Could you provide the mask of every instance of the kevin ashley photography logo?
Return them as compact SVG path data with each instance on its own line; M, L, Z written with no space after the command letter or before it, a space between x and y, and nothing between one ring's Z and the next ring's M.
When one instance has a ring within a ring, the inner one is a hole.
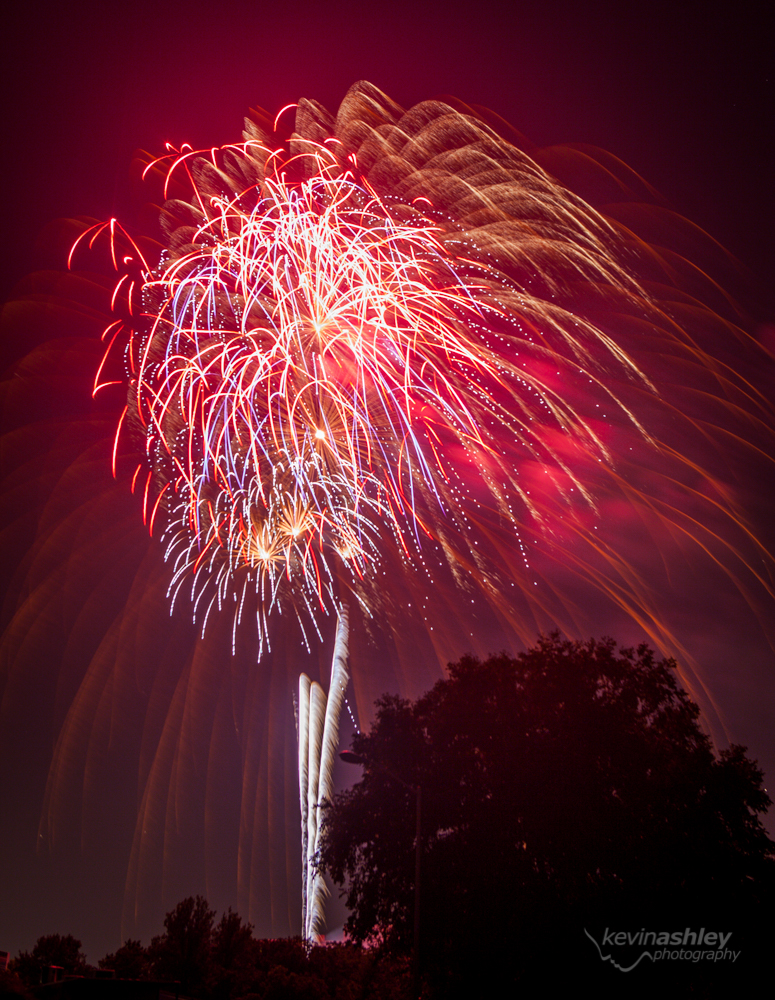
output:
M623 972L633 971L646 957L653 962L675 961L688 962L736 962L741 952L727 947L733 932L707 930L702 926L698 931L688 927L680 931L648 931L644 928L636 931L614 930L607 927L600 942L584 928L584 933L594 944L603 962L607 962Z

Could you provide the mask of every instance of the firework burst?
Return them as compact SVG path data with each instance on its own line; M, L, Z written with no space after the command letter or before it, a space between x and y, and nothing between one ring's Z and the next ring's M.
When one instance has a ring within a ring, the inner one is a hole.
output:
M70 784L87 798L80 773L97 774L101 732L113 732L114 696L127 700L148 689L148 723L142 737L138 814L127 883L126 926L134 935L141 890L174 865L186 787L208 773L204 824L211 843L222 812L214 762L223 747L242 765L238 859L242 911L268 935L298 929L297 776L289 772L289 700L302 664L299 628L314 657L348 616L355 704L363 720L386 687L417 696L442 665L470 649L482 656L556 626L573 636L626 623L689 666L670 606L700 572L717 572L755 609L772 598L771 559L749 524L731 484L734 457L772 454L769 404L740 371L742 357L762 358L739 330L675 287L690 270L676 256L653 250L622 222L603 217L469 109L432 100L405 112L367 83L351 89L335 118L314 102L300 101L290 136L259 112L252 113L241 144L202 154L186 150L143 160L144 177L161 192L161 243L130 237L115 223L86 228L73 253L77 264L104 237L118 274L97 386L119 382L127 396L113 457L142 499L146 524L164 542L170 595L179 610L191 606L204 638L192 652L176 623L161 624L159 570L148 555L66 711L49 783L47 837ZM29 642L32 600L21 607L4 641L18 676ZM82 277L78 324L97 322L99 283ZM151 639L173 633L186 669ZM78 769L78 740L90 724L89 768ZM83 534L102 559L91 506ZM314 743L331 746L320 709ZM165 682L138 679L154 662ZM300 791L315 809L315 780ZM326 678L331 655L320 653L320 674ZM318 833L306 824L308 856ZM228 632L236 656L224 663Z
M650 436L614 384L655 391L625 345L566 301L573 283L583 282L598 299L616 297L633 311L653 311L645 294L620 261L623 247L610 225L483 125L442 105L432 105L434 117L413 141L425 148L423 170L413 169L406 149L399 160L378 129L355 149L338 121L324 139L295 134L287 148L276 149L265 132L205 159L192 153L172 154L165 165L167 185L185 173L194 191L191 201L167 200L161 218L169 240L159 264L151 268L133 252L124 257L141 270L128 292L128 425L141 437L148 464L145 493L150 523L163 508L167 556L174 566L172 594L191 584L194 610L205 624L212 607L235 604L235 629L241 621L247 589L257 591L258 635L267 641L272 610L287 605L307 628L351 593L368 615L375 613L375 581L395 555L410 574L437 563L467 590L475 573L479 591L509 614L501 595L514 583L513 554L521 549L521 587L531 583L526 536L548 535L559 517L580 533L598 511L589 466L614 467L604 425L617 424L648 442ZM373 105L386 99L362 85L344 102ZM314 106L304 102L297 111L297 128L309 122ZM416 110L394 127L402 137Z

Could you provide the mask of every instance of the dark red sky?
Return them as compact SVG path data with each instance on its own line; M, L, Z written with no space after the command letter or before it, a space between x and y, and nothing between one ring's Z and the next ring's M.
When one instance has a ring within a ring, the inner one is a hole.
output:
M127 165L136 146L159 152L165 141L209 147L238 139L247 107L258 103L272 112L304 95L335 109L351 82L367 78L405 106L447 93L493 109L536 143L588 142L613 152L649 180L677 210L697 222L737 254L752 276L740 286L760 334L775 317L770 277L775 267L775 198L772 185L775 107L770 27L761 4L561 2L459 3L419 0L382 5L350 2L178 2L96 3L46 4L30 0L6 15L2 57L4 120L3 296L24 273L46 261L34 248L45 223L62 215L120 216L128 204ZM68 908L67 892L78 898L79 878L46 880L51 869L20 839L43 789L31 787L25 803L25 819L7 833L0 885L0 949L30 948L39 934L58 932L80 935L92 962L119 945L116 888L121 879ZM724 679L721 665L735 657L735 636L730 634L729 649L717 653L718 691L737 739L748 742L772 773L775 763L769 720L775 669L754 638L746 637L744 654L754 665L748 670L735 664ZM22 760L3 762L3 768L23 768ZM16 804L6 799L3 809L12 814Z
M126 165L135 147L156 149L165 141L207 146L234 140L246 107L257 102L273 110L306 94L333 108L355 79L369 79L405 106L444 92L492 108L538 144L584 141L614 152L655 184L681 211L707 228L763 276L773 271L773 196L771 188L773 93L770 27L761 6L747 0L741 4L569 2L400 3L380 5L352 2L175 2L45 4L31 0L6 16L4 69L6 209L4 222L13 241L5 246L12 262L27 263L30 239L49 218L66 211L104 216L120 209L126 184Z

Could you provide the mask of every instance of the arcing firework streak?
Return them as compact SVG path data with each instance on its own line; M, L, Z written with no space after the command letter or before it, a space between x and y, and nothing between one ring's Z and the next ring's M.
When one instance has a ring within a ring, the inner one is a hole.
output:
M615 331L586 317L603 303L655 324L659 312L621 263L625 245L609 223L477 119L432 101L404 114L368 84L352 88L335 121L311 101L299 104L292 141L280 149L249 121L245 144L204 155L189 152L171 157L167 180L187 174L194 196L166 202L160 219L169 241L158 266L141 265L141 316L128 322L129 425L141 434L149 464L146 505L165 510L167 551L174 566L173 591L193 577L193 603L204 624L213 605L235 604L235 628L248 590L255 589L262 641L274 606L290 605L301 622L313 622L351 591L367 613L375 604L375 568L397 553L404 565L439 563L465 588L476 578L479 592L508 617L506 587L527 587L523 538L549 536L559 519L575 537L593 539L597 492L609 469L608 490L617 477L606 437L614 426L642 442L651 440L623 395L653 396L652 384ZM601 578L590 574L618 603L648 618L637 583ZM679 350L682 335L660 331Z

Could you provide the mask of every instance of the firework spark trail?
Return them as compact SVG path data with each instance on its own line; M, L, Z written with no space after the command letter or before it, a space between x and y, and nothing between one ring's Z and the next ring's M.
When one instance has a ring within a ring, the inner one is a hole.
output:
M160 258L144 241L141 252L114 222L87 232L76 251L106 234L119 273L98 384L126 381L129 401L114 455L121 467L130 437L143 457L132 479L152 534L162 534L172 569L171 595L209 630L190 667L201 683L174 682L175 698L156 749L149 735L140 783L143 798L131 859L138 884L154 860L154 828L164 845L163 868L174 854L167 786L182 795L174 747L187 720L208 718L201 678L253 691L233 714L244 769L240 824L240 879L250 884L250 920L271 900L271 934L295 927L276 917L299 872L284 839L297 833L297 816L276 806L277 788L288 784L281 721L301 625L311 642L342 605L350 609L355 699L362 715L386 686L416 696L433 678L423 673L473 647L480 655L556 625L573 636L591 627L583 612L592 591L629 618L667 654L682 653L668 606L691 565L718 567L753 607L763 592L771 599L770 558L740 512L723 455L742 447L771 453L766 400L693 331L717 322L688 296L663 290L676 263L645 247L624 226L607 221L466 110L431 101L404 112L369 85L357 85L333 118L313 102L301 101L289 142L249 120L244 144L207 154L187 152L147 164L148 179L160 178L172 195L160 213L165 242ZM54 810L58 777L108 668L108 651L86 679L63 728L50 786ZM252 618L266 654L249 683L210 668L206 649L229 626L238 661L251 651ZM254 888L270 857L286 864L288 887ZM367 661L375 641L393 648L389 679ZM122 641L116 656L131 689L130 647ZM741 343L740 333L718 321L719 338Z
M302 933L307 940L318 941L325 930L325 901L329 892L322 875L315 867L323 825L321 807L333 799L333 765L339 739L339 725L348 679L347 667L349 620L347 609L343 607L339 612L332 664L330 690L327 698L321 686L302 673L299 679L297 726L298 732L300 804L302 820Z

